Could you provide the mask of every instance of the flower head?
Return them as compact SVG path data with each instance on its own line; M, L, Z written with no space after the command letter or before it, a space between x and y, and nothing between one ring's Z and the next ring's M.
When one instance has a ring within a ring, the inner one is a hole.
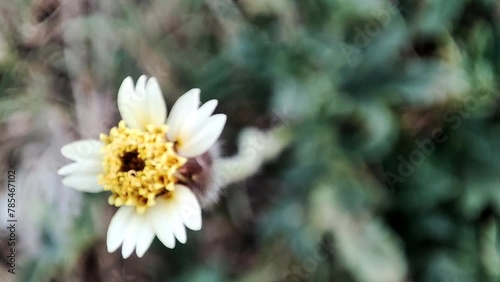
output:
M111 192L107 202L120 208L112 218L107 234L107 247L109 252L113 252L121 246L123 258L129 257L135 249L137 256L142 257L156 236L167 247L174 248L176 239L182 243L186 242L186 227L192 230L201 230L201 207L193 189L193 174L188 165L207 155L207 151L214 146L222 131L227 117L223 114L211 115L217 105L217 100L211 100L200 106L199 89L193 89L181 96L172 108L168 118L165 102L157 79L141 76L134 87L132 79L128 77L124 80L118 92L118 106L122 121L107 134L101 134L100 140L82 140L70 143L61 148L62 154L75 162L61 168L58 173L64 177L63 184L83 192Z

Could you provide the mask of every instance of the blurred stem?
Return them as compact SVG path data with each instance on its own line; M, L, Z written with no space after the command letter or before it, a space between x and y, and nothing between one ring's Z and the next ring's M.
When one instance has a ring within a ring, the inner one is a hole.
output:
M492 281L498 281L500 278L500 257L498 236L498 227L497 223L494 218L490 218L482 224L480 231L480 256L483 268L484 268L487 275Z
M216 174L216 182L220 188L245 179L256 173L264 163L277 157L291 142L291 135L288 127L284 125L265 131L255 128L247 128L242 131L238 139L238 154L233 156L216 160L214 164L214 170Z

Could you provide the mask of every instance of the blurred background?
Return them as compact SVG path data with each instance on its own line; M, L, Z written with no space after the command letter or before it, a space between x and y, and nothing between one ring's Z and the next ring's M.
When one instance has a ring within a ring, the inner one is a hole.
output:
M500 2L493 0L371 0L109 0L21 0L0 3L0 148L2 228L0 281L319 281L362 282L436 281L445 282L500 281L500 93L496 81L500 73ZM95 138L115 125L119 119L115 98L122 79L130 75L136 80L142 73L158 78L169 107L184 92L197 86L202 89L201 100L219 99L218 111L229 117L221 139L222 156L238 155L238 134L245 128L286 128L292 137L286 149L275 158L263 164L253 176L225 187L220 202L204 212L202 231L188 233L187 243L170 250L156 240L143 258L122 259L119 251L109 255L105 246L105 232L115 209L107 204L107 196L83 194L63 186L55 171L68 162L59 154L60 146L79 138ZM17 259L15 276L7 272L7 170L16 170Z

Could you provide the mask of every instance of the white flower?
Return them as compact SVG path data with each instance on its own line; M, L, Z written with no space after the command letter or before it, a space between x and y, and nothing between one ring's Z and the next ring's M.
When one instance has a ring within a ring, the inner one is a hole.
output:
M118 92L118 108L123 120L115 127L110 130L109 135L101 134L100 140L82 140L70 143L61 148L62 154L75 162L61 168L58 173L64 177L63 184L83 192L94 192L110 191L109 203L120 207L112 219L107 232L107 247L109 252L113 252L121 246L123 258L129 257L135 249L137 256L142 257L156 236L166 247L173 248L177 239L181 244L186 242L186 227L192 230L201 230L201 208L195 195L188 186L189 182L179 169L191 158L200 156L213 146L220 135L226 122L226 115L222 114L211 115L217 105L217 100L211 100L200 106L200 89L193 89L182 95L174 105L168 118L165 102L157 79L140 76L134 89L133 81L129 76L124 80Z

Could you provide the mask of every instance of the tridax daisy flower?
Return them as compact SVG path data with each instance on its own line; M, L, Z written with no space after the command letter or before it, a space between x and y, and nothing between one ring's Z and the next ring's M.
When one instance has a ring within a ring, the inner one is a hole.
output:
M192 230L199 230L201 226L201 208L196 196L189 187L193 182L193 174L187 168L192 160L205 156L221 134L226 121L226 115L222 114L211 115L217 105L217 100L211 100L200 106L199 89L192 89L179 98L172 108L168 120L165 102L159 85L155 77L147 80L146 76L140 76L134 89L132 78L126 77L118 91L118 108L122 118L117 127L113 127L107 135L102 133L99 140L81 140L62 146L61 154L75 162L61 168L58 173L64 177L63 184L76 190L93 193L104 191L112 192L107 202L119 208L110 223L107 234L107 250L112 253L121 246L123 258L129 257L135 249L137 256L142 257L151 244L155 236L166 246L172 249L175 245L175 238L182 243L186 242L186 227Z

